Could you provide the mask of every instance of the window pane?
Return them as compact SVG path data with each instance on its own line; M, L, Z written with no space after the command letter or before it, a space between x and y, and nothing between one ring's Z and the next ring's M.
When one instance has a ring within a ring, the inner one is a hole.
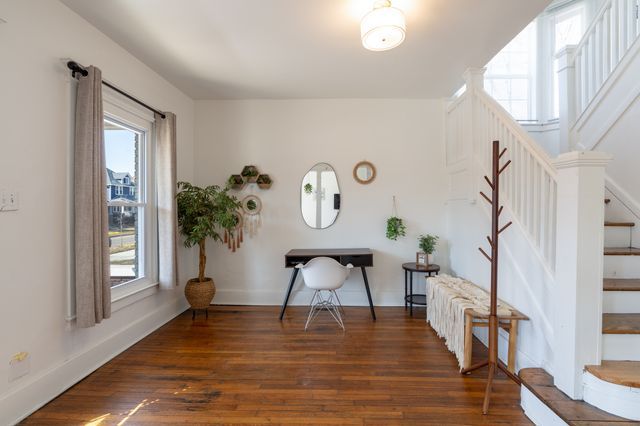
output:
M534 88L536 53L536 25L535 21L530 24L519 34L488 63L485 78L485 85L487 92L499 102L515 118L519 120L526 120L533 119L532 109L530 105L532 101L531 97ZM517 105L516 109L513 109L513 105Z
M141 227L138 218L141 217L141 208L124 206L108 206L109 214L109 234L111 287L142 277L138 270L140 270L139 244Z
M105 120L105 152L107 172L107 197L108 201L128 201L138 201L139 192L137 187L138 165L138 157L139 141L140 137L138 133L111 122Z
M580 10L576 10L565 15L558 16L555 27L555 50L556 52L567 45L572 44L576 44L580 41L583 32L582 17Z
M140 246L139 242L143 240L141 223L143 208L137 205L142 199L142 195L138 189L139 163L139 149L141 134L116 122L105 119L105 146L109 232L111 287L116 286L141 277L141 265Z
M529 90L529 81L525 79L511 79L511 89L510 98L514 100L522 100L527 101L529 97L528 88Z

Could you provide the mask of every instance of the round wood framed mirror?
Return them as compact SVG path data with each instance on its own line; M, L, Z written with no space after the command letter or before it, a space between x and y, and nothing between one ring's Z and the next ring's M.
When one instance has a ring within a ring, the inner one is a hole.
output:
M356 181L361 184L368 184L375 180L376 174L376 168L371 162L367 161L361 161L354 166L353 172L353 176Z

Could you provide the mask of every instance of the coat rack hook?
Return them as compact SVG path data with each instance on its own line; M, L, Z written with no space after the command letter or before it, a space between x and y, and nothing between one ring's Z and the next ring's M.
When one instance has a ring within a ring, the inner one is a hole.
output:
M493 184L489 178L485 175L484 178L488 184L491 188L493 191L495 188Z
M512 222L510 221L499 230L498 233L499 234L503 232L505 230L511 225L512 225Z
M480 192L480 195L490 204L492 204L492 202L490 198L485 194L482 192Z
M502 174L503 171L511 164L511 160L507 161L504 166L502 166L498 172L498 174Z
M493 262L492 258L480 247L478 248L481 253L486 257L489 262Z

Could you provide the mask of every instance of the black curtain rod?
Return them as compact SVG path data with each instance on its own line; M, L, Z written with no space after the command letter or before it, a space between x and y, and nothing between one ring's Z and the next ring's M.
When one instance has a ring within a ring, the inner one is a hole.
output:
M129 99L146 108L160 115L163 120L167 116L162 112L150 106L129 94L122 90L103 80L102 83L103 84L124 96ZM67 62L67 67L71 70L73 78L75 78L77 73L83 76L88 76L88 71L78 63L74 61Z

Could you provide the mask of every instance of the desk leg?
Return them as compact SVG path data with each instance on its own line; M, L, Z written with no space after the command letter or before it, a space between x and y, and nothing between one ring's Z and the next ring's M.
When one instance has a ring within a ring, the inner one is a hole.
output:
M279 319L282 320L284 315L285 311L291 292L296 280L299 269L297 268L293 268L291 277L286 295L283 303L281 309Z
M375 322L376 318L376 317L373 303L367 276L366 271L364 265L363 267L362 265L361 270L368 299L372 318Z

